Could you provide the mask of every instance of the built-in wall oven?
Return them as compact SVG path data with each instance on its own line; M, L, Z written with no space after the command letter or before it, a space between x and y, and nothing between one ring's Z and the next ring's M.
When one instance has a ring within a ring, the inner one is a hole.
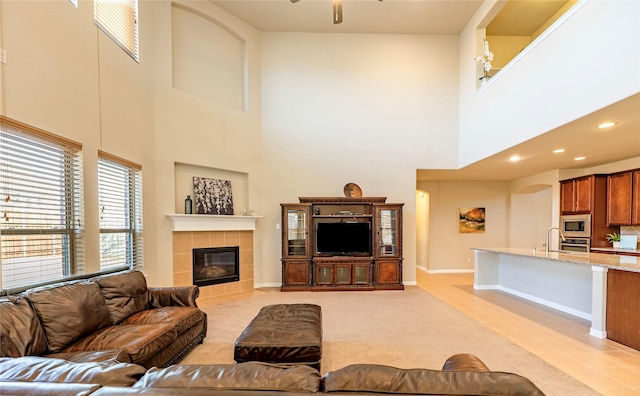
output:
M560 250L568 251L583 252L590 252L590 238L586 238L566 237L564 241L562 239L560 242Z
M580 214L578 215L567 215L561 216L560 221L560 228L565 237L586 238L591 238L591 214Z

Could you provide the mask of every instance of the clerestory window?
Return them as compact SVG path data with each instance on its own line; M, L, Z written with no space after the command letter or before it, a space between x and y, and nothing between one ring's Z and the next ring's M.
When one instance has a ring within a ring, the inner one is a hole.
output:
M94 18L96 25L128 54L139 63L139 40L138 17L138 0L94 0Z

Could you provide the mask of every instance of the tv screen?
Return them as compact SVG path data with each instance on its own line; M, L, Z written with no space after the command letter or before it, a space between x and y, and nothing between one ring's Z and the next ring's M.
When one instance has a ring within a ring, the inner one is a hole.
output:
M369 222L346 222L344 223L333 222L329 223L316 223L316 254L346 255L367 254L371 254L371 235Z

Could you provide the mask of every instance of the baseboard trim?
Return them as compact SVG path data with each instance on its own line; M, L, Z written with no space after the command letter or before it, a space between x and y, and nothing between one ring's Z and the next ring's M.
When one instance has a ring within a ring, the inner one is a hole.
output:
M430 270L423 267L415 267L421 270L430 274L449 274L468 273L474 273L474 269L442 269Z
M267 288L279 288L283 285L280 283L263 283L261 284L254 284L254 289Z

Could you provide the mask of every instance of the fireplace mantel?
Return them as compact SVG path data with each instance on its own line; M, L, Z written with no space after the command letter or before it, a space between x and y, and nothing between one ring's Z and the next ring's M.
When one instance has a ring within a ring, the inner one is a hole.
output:
M168 216L173 220L173 231L243 231L256 230L256 221L263 216L244 216L222 215L209 215L187 214L169 214Z

